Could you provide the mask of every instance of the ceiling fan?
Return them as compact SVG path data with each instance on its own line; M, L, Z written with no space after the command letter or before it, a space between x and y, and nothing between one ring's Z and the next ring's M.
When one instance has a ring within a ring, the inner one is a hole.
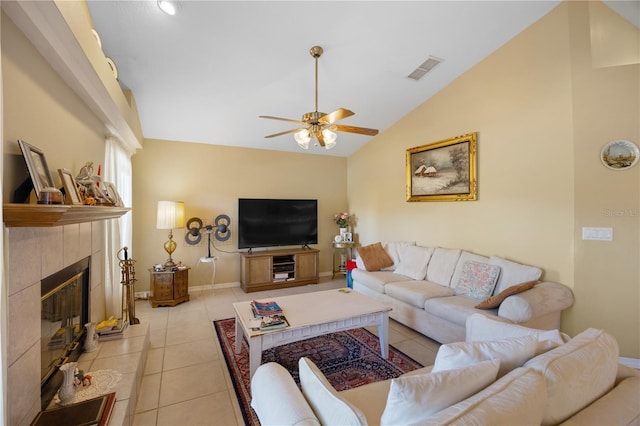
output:
M327 149L333 148L336 144L337 135L335 131L347 132L373 136L378 135L378 130L374 129L352 126L333 124L338 121L351 116L356 113L344 108L340 108L330 113L318 112L318 58L323 54L323 48L319 46L315 46L310 49L310 54L315 60L315 110L304 114L301 120L297 120L270 116L258 116L264 118L285 121L295 123L304 126L265 136L265 138L270 138L292 133L294 133L294 138L300 147L304 149L308 149L310 140L315 138L319 144Z

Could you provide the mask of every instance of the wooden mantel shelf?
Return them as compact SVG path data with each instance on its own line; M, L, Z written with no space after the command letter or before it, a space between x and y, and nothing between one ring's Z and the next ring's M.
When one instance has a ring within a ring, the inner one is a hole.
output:
M6 227L47 227L81 223L117 218L125 214L131 210L130 208L117 207L74 205L51 205L29 204L3 204L3 219Z

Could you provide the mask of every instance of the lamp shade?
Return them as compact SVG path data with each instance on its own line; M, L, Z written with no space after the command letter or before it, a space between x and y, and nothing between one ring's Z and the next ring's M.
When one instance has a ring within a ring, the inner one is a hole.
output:
M158 201L157 210L157 218L156 229L174 229L183 227L185 223L184 202L178 201Z
M325 143L325 148L328 149L335 147L336 143L337 135L336 133L329 130L329 129L325 129L322 131Z
M310 140L311 140L308 130L304 129L294 133L294 138L299 146L304 149L308 149Z

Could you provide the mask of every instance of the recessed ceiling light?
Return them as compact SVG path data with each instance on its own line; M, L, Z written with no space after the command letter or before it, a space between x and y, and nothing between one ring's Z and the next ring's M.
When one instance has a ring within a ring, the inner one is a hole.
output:
M175 15L179 9L179 5L178 1L174 0L158 0L157 3L159 8L165 13L171 16Z

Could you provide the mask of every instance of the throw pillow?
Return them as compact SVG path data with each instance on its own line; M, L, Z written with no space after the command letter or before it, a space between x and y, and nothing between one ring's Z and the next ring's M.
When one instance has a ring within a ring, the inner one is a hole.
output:
M472 314L467 318L465 326L466 330L465 342L486 341L497 340L509 338L514 338L532 335L537 337L536 351L535 356L539 355L565 343L570 340L569 336L560 332L559 330L540 330L503 322L481 314Z
M501 303L508 297L516 294L521 293L532 288L539 282L535 280L526 282L509 287L497 294L489 297L482 301L482 302L475 306L475 308L480 309L493 309L498 308Z
M415 280L424 280L425 278L428 264L434 250L435 249L419 246L406 245L400 249L400 261L395 270L394 273L406 276L414 279Z
M380 420L380 425L393 425L422 424L437 412L466 399L480 391L495 381L500 363L499 359L494 359L460 368L428 374L406 376L392 379L385 408Z
M442 345L439 349L437 353L432 372L457 368L479 362L497 358L501 360L500 369L498 375L500 377L517 367L521 366L535 355L537 340L536 336L524 336L517 338L478 342L460 342Z
M462 251L458 260L455 267L453 274L451 278L450 287L455 290L455 288L459 282L463 267L468 261L472 261L480 263L489 264L489 257L479 255L465 251Z
M365 416L359 409L340 397L338 393L327 380L323 374L313 362L305 357L299 359L299 375L300 383L304 396L320 421L322 425L366 425L367 421Z
M501 269L497 266L471 261L467 261L464 265L461 273L460 278L455 290L455 295L463 295L475 299L483 300L492 294L498 279Z
M362 260L366 270L370 272L379 270L393 265L393 261L383 248L381 242L376 243L358 248L358 253Z
M526 281L539 280L542 274L542 269L535 267L521 264L494 256L490 256L490 264L498 265L501 269L501 273L496 286L495 292L499 293L509 287Z
M547 400L546 386L544 377L538 372L523 368L517 368L479 392L464 400L433 415L429 420L428 425L497 425L540 426Z

